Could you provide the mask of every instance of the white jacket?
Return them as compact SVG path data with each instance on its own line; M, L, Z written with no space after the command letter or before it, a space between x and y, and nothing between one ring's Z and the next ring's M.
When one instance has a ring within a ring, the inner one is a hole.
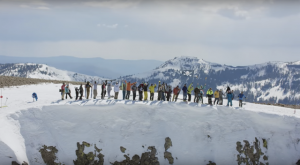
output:
M119 84L115 84L114 87L114 92L119 92L120 91Z

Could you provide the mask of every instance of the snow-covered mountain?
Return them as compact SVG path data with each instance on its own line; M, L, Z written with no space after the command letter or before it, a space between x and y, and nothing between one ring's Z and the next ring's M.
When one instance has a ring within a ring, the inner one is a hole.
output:
M100 80L104 79L103 77L91 76L68 71L62 70L57 69L44 64L23 63L19 63L17 64L0 64L0 75L5 76L14 76L18 77L35 78L43 79L58 80L75 81L84 82L85 80L90 81L95 79L96 80L100 79Z
M157 83L160 81L167 83L173 86L178 85L182 87L185 83L189 85L194 80L194 86L207 84L207 88L211 87L213 90L220 89L224 89L228 86L230 86L236 95L241 91L245 93L248 101L257 102L265 102L293 103L297 103L300 99L300 61L292 62L270 62L256 65L246 66L236 66L236 67L214 63L212 63L196 57L188 57L184 56L182 57L176 57L173 59L167 61L158 67L151 71L122 77L121 78L132 82L136 81L141 82ZM182 72L182 70L194 70L194 78L191 73Z

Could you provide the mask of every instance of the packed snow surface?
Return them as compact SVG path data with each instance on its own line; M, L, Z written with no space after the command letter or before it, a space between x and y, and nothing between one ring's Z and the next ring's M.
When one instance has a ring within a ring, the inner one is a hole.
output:
M73 99L60 100L59 84L42 84L7 88L2 91L4 98L3 105L7 97L7 107L0 109L0 164L10 164L14 160L21 162L25 161L33 165L44 164L39 150L43 145L54 146L58 149L57 161L67 165L72 164L76 157L75 152L77 148L76 143L85 141L95 145L103 150L101 152L104 156L104 164L125 159L120 150L120 146L126 147L126 153L131 157L136 154L140 155L147 150L148 146L155 146L157 150L157 156L160 164L169 164L168 160L164 159L164 145L166 137L170 137L173 145L169 150L174 158L174 164L208 164L208 160L220 164L236 164L237 157L236 142L240 141L244 145L242 140L248 140L252 146L255 137L260 141L262 152L268 156L269 165L294 165L300 157L300 112L293 109L247 103L243 108L238 108L238 102L233 100L233 107L219 106L211 106L192 103L187 104L179 100L177 102L141 101L122 100L122 90L118 100L101 100L101 98L78 101L74 101L74 86L71 86ZM33 92L37 93L39 98L37 102L33 102L31 96ZM268 148L263 147L262 139L266 139L268 143ZM85 152L93 151L93 147L86 147ZM264 162L262 156L260 161Z

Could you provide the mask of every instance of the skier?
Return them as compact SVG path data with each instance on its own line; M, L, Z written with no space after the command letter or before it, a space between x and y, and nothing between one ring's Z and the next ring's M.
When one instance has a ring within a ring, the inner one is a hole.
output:
M194 97L194 102L197 103L199 102L200 95L200 91L198 87L197 86L194 90L195 98Z
M66 98L66 100L68 95L69 95L70 99L72 99L70 87L69 89L69 82L65 87Z
M173 89L173 97L172 101L174 101L174 99L176 103L177 99L180 89L178 85L177 86L177 87Z
M126 80L124 80L123 84L122 82L122 87L121 88L123 89L121 89L123 92L123 100L125 100L126 94L126 88L127 84L126 86Z
M238 96L239 98L239 107L242 107L243 103L241 102L243 102L243 98L246 98L243 93L242 91Z
M99 82L94 81L94 85L92 86L94 86L93 93L94 96L93 96L95 100L97 96L97 86Z
M114 99L118 99L118 95L120 90L119 82L115 82L117 83L114 85L114 93L115 91Z
M110 93L112 89L112 84L111 86L112 80L110 83L109 81L107 85L108 99L110 99Z
M219 94L219 98L220 102L219 100L219 105L223 105L223 94L224 96L223 91L224 90L220 89Z
M186 101L187 97L187 90L186 83L182 89L183 93L183 101Z
M214 102L214 106L217 100L217 106L219 102L219 90L217 89L214 94L215 98Z
M142 101L143 97L143 85L141 83L138 87L139 93L139 101Z
M133 84L132 89L133 97L133 101L135 101L136 96L137 88L136 84Z
M32 95L33 101L35 98L36 102L38 99L38 97L36 93L34 92Z
M107 80L105 80L102 85L102 88L101 99L105 99L104 98L106 94L106 90Z
M233 96L230 90L229 90L227 94L227 97L228 101L227 105L228 107L230 102L230 106L232 106L232 102Z
M150 94L150 101L153 101L154 97L155 87L156 89L156 85L155 83L154 87L152 83L150 87L149 86Z
M62 100L64 100L65 88L65 83L63 83L63 85L61 87L61 96Z
M148 95L148 82L146 84L145 82L143 88L144 92L144 101L147 101Z
M80 96L79 100L82 100L83 94L83 90L82 83L79 88Z
M78 87L75 87L75 92L76 96L75 100L78 100L79 91Z
M171 101L171 97L172 91L171 86L169 85L166 92L167 94L167 101Z
M90 91L90 90L92 86L91 86L89 81L87 81L86 88L86 99L89 99Z
M211 88L209 88L209 89L206 94L207 94L208 100L208 104L212 105L212 102L213 92Z
M187 91L188 99L189 103L191 100L191 93L194 89L193 84L192 82L189 86Z

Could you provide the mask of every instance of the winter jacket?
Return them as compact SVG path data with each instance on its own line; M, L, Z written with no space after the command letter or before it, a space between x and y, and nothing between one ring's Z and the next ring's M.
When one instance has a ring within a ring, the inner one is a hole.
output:
M137 86L134 84L131 89L133 89L131 90L135 93L137 90Z
M154 93L155 92L154 88L155 90L156 85L156 84L149 87L150 93Z
M219 98L219 92L217 91L214 92L215 98Z
M126 91L126 88L127 84L126 83L122 83L121 88L121 90Z
M239 100L243 100L243 98L247 98L243 95L245 94L240 94L238 95L239 99Z
M180 89L177 87L173 89L174 96L175 95L177 95L178 94Z
M69 93L69 86L68 84L65 88L65 93Z
M83 87L81 85L79 88L79 91L82 95L83 91Z
M148 84L146 85L145 86L144 84L143 89L146 93L148 89Z
M120 90L119 84L116 83L114 86L114 92L119 92Z
M110 83L108 83L107 86L107 91L111 91L112 88Z
M93 84L94 88L94 90L97 90L97 87L98 83L97 82Z
M222 99L223 99L223 92L221 91L219 91L219 98Z
M233 98L233 94L232 93L228 93L227 96L227 98L230 102Z
M62 91L66 90L65 89L65 85L62 85L61 88Z
M185 85L182 89L183 92L186 93L187 93L187 87Z
M208 90L206 94L207 94L208 97L212 97L213 95L213 91L212 90Z
M126 82L126 86L127 86L126 90L129 91L131 90L131 86L135 84L136 84L136 82L132 83L125 81Z
M230 87L228 85L226 92L227 94L229 90L230 91L231 91Z
M194 87L192 85L192 83L191 83L188 88L188 89L187 93L190 94L191 94L192 90L193 92Z
M197 86L194 90L195 97L196 96L200 94L200 92L199 88L197 88Z

